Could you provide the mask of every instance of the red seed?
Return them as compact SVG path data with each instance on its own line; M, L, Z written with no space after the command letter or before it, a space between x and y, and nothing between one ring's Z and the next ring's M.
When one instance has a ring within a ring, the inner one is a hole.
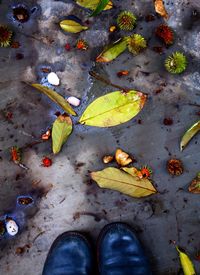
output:
M69 43L66 43L65 45L65 49L68 51L72 50L71 49L71 47Z
M52 160L50 158L46 157L45 156L42 160L42 163L44 167L50 167L52 164Z

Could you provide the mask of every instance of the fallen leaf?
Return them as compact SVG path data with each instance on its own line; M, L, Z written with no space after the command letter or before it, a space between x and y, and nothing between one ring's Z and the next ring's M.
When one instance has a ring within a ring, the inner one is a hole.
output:
M184 274L185 275L196 275L196 273L192 262L186 253L182 252L179 248L180 247L176 246L176 250L178 251L180 259L181 264Z
M166 10L164 5L163 0L154 0L155 11L160 15L166 19L168 20L169 18L169 16Z
M100 1L101 0L92 0L94 1L88 0L76 0L76 3L82 7L87 8L91 10L95 10L97 7ZM113 7L113 3L110 1L108 1L108 3L104 9L104 10L108 10L112 8Z
M135 176L131 176L131 175L119 169L111 167L110 167L103 170L95 172L91 172L91 178L95 181L96 181L99 186L99 187L104 188L115 190L130 196L139 198L141 197L145 197L156 193L157 191L152 184L148 179L139 179L139 178Z
M188 189L189 191L190 192L196 194L200 194L200 173L197 174L197 175L192 181Z
M66 32L74 33L78 33L84 30L86 30L89 28L86 26L84 26L74 20L66 19L68 20L63 20L59 23L62 30L64 30Z
M109 62L115 59L116 58L127 49L127 43L126 39L122 38L120 39L119 39L112 44L105 47L103 51L97 56L96 61L97 62Z
M102 127L109 127L117 125L124 123L128 121L138 114L143 107L146 101L146 97L143 93L136 91L132 90L125 93L120 92L122 91L116 91L105 95L98 98L91 103L86 109L82 115L79 121L82 124L93 126Z
M67 140L72 131L72 121L70 117L68 116L61 115L54 121L52 129L52 146L53 152L54 154L59 153L63 145Z
M109 0L100 0L96 8L92 13L90 16L94 16L98 15L101 11L103 11L108 4L109 2Z
M186 131L181 140L180 146L180 150L182 151L190 141L200 130L200 120L194 124Z
M41 92L46 95L53 101L59 105L64 111L70 114L75 116L76 114L72 107L69 104L63 97L56 92L40 84L31 84L31 86L32 86Z
M117 149L115 153L115 158L117 162L120 166L125 166L129 164L133 161L126 152L122 151L121 149Z
M129 167L122 167L121 169L132 176L137 177L138 177L138 174L139 170L137 168L133 167L127 168Z

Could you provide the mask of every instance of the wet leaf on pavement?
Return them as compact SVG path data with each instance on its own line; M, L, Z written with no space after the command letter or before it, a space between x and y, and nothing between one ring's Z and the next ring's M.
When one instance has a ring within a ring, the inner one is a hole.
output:
M190 192L196 194L200 194L200 171L197 175L192 181L188 189L189 191Z
M192 262L188 256L187 254L180 250L181 249L177 246L176 245L176 250L178 251L180 259L181 264L184 274L185 275L196 275L196 274L193 263Z
M139 113L143 107L146 101L146 95L137 91L131 90L126 93L122 93L121 91L116 91L105 95L98 98L91 103L86 109L82 115L79 121L82 124L99 127L109 127L121 124L127 122Z
M40 84L31 84L31 86L32 86L41 92L46 95L53 101L59 105L64 111L70 114L75 116L76 114L72 107L69 104L63 97L56 92Z
M73 126L72 125L72 121L70 117L68 116L61 115L54 121L52 129L52 145L53 153L55 154L59 153L63 145L67 140L72 131Z
M109 2L109 0L100 0L96 8L92 13L90 16L96 16L102 11L105 9Z
M91 172L91 178L95 181L96 181L99 186L99 187L104 188L115 190L130 196L139 198L141 197L145 197L156 193L157 191L152 184L148 179L139 179L138 177L134 176L131 175L119 169L111 167L110 167L103 170L95 172Z
M180 146L180 150L182 151L190 141L200 130L200 120L194 124L186 131L181 140Z

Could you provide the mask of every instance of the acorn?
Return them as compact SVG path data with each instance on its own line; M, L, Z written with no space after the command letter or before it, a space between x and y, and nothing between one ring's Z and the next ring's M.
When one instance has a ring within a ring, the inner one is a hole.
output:
M133 34L133 35L126 37L128 48L129 51L135 55L139 54L139 53L147 47L147 43L144 37L139 34Z
M165 61L165 67L167 71L173 74L179 74L186 70L187 65L187 61L186 57L183 53L179 52L175 52L171 54L173 55L167 57Z
M117 23L120 29L122 30L129 31L133 30L133 29L135 26L136 21L136 17L132 12L128 11L123 11L118 15L117 22Z
M0 25L0 47L9 47L11 43L11 40L13 33L12 31L8 29L8 27L4 25Z

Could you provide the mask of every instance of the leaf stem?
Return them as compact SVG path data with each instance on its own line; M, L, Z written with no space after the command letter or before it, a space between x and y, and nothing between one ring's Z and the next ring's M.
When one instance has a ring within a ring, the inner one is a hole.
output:
M123 92L127 92L131 90L127 88L125 88L116 84L114 84L109 80L104 78L95 72L93 71L89 71L89 74L93 77L102 82L106 84L114 87L123 91Z

